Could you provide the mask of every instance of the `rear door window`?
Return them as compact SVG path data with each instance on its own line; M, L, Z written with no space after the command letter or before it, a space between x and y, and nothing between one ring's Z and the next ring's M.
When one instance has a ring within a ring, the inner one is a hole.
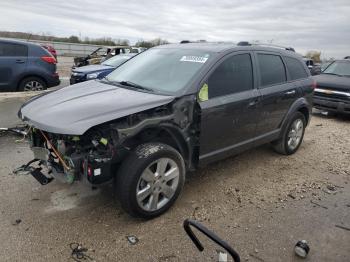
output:
M264 87L272 85L279 84L286 82L286 71L282 60L280 56L279 55L267 54L258 54L258 64L260 71L260 84L263 88Z
M217 97L245 91L253 89L253 74L251 58L250 54L238 54L230 57L223 61L214 71L210 76L208 80L208 90L209 98Z
M23 57L27 56L28 52L28 50L27 46L19 44L9 43L0 42L0 56L6 56Z
M305 70L303 64L298 60L294 58L288 57L284 57L284 60L286 64L291 80L303 79L304 78L308 77L308 75Z

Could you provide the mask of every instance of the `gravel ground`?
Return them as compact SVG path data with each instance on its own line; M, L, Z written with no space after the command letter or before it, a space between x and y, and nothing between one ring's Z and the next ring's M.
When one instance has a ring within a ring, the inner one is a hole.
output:
M161 217L148 221L133 219L123 212L118 204L112 201L112 188L107 186L96 190L80 185L67 186L55 181L46 186L40 186L32 177L9 175L12 169L31 159L32 155L25 142L14 142L18 138L10 136L0 136L0 249L1 261L70 261L70 243L77 242L88 248L87 254L95 261L214 261L216 246L203 239L206 250L200 254L182 229L182 223L185 218L196 218L232 245L240 254L243 261L302 261L293 254L294 244L299 240L305 239L310 243L311 250L306 261L350 261L350 231L335 226L350 227L350 117L328 117L317 113L313 117L301 147L297 153L287 157L276 154L267 145L214 164L189 175L182 195L171 210ZM132 246L125 237L135 235L140 241Z

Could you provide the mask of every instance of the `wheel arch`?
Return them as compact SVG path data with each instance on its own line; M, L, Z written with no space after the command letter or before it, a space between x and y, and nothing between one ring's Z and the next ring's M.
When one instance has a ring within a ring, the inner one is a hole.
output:
M153 142L158 142L166 144L176 149L182 156L185 162L186 168L192 166L191 156L191 152L190 147L180 129L172 125L168 124L163 124L156 126L152 126L146 127L131 137L126 139L123 143L132 145L132 147L135 147L142 143Z
M307 124L309 123L311 114L312 106L304 97L302 97L295 101L290 107L281 124L281 130L285 130L291 117L292 117L295 112L301 112L304 116Z
M37 74L28 74L21 76L17 82L16 86L16 90L19 91L19 88L22 81L27 78L34 77L41 79L45 84L47 87L48 85L48 83L46 79L41 76Z

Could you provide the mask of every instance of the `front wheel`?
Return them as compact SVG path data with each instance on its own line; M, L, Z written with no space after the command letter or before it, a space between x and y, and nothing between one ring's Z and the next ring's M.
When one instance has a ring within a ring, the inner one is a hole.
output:
M185 179L185 166L184 161L180 153L173 148L165 144L159 143L147 143L139 146L134 150L130 154L123 162L116 179L116 185L117 195L124 210L134 217L139 217L149 219L160 215L169 209L177 199L183 187Z
M273 144L275 151L281 154L288 155L294 154L297 151L301 144L303 139L305 130L306 124L305 116L301 113L300 112L296 112L290 120L286 129L283 134L282 138L275 142Z

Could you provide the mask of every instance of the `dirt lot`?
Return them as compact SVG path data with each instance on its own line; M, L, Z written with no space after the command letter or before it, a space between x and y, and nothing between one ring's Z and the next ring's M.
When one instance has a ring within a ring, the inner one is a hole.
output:
M335 225L350 227L350 118L338 117L327 117L320 114L315 114L307 130L305 139L300 149L295 155L287 157L276 154L267 145L209 166L195 173L189 175L183 194L172 209L164 215L151 221L142 221L131 218L121 210L120 206L112 201L112 188L108 187L96 190L77 185L67 186L55 181L46 186L40 186L32 177L9 175L12 169L31 159L32 155L25 142L14 143L17 137L7 136L0 137L0 261L70 261L71 250L68 243L78 242L88 249L87 254L97 261L210 261L215 252L216 247L205 241L207 249L202 253L198 252L184 233L182 223L185 218L194 218L202 222L233 245L240 254L243 261L301 261L293 253L294 244L299 240L305 239L309 242L311 250L307 259L303 261L350 261L350 232ZM127 240L127 235L136 235L140 241L135 245L131 245Z

